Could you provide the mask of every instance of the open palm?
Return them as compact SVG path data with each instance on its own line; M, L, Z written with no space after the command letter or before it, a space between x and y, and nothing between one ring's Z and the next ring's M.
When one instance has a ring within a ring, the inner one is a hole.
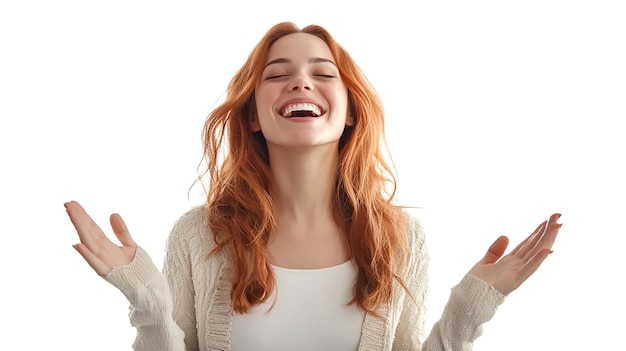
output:
M556 212L547 220L543 222L524 240L512 251L508 254L503 256L509 242L508 236L500 236L490 247L485 256L468 272L486 282L506 296L516 289L536 271L550 253L553 244L562 225L556 221L562 216Z
M112 268L129 264L133 260L138 245L133 241L123 220L117 213L110 216L110 223L114 233L122 246L117 245L109 239L78 202L74 201L69 201L65 206L67 213L79 236L80 242L73 246L83 257L92 268L101 276L105 276Z

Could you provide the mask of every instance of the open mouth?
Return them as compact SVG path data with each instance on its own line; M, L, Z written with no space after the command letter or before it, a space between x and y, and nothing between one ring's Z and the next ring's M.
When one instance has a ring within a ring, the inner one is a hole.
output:
M306 117L320 117L323 113L320 107L312 103L296 103L286 105L280 112L281 116L285 118Z

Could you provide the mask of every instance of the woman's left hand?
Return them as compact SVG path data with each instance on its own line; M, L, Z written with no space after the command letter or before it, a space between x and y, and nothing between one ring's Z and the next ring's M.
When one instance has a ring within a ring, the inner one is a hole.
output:
M523 241L509 254L503 256L509 242L508 236L500 236L490 247L486 255L468 273L484 281L506 296L516 289L533 274L552 251L551 249L562 224L557 222L561 215L555 212L548 220L541 223L534 232Z

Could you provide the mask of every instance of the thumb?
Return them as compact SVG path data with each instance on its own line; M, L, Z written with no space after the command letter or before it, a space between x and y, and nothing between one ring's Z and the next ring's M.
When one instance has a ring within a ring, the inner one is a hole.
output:
M119 214L115 213L110 216L110 223L113 230L116 236L122 245L126 247L137 247L137 245L132 238L129 232L125 223Z
M487 252L480 262L484 264L491 264L497 262L503 255L508 245L509 241L508 237L505 236L501 236L493 242L489 248Z

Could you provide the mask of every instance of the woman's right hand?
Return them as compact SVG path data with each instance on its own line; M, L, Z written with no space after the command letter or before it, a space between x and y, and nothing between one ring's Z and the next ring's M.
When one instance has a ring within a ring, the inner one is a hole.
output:
M71 221L75 228L80 239L80 243L73 245L73 246L94 270L98 275L103 276L107 275L112 269L119 266L128 265L133 259L137 249L137 244L132 239L124 222L119 214L112 214L110 217L110 224L115 234L122 246L116 244L109 240L102 230L93 220L79 203L75 201L71 201L64 204Z

